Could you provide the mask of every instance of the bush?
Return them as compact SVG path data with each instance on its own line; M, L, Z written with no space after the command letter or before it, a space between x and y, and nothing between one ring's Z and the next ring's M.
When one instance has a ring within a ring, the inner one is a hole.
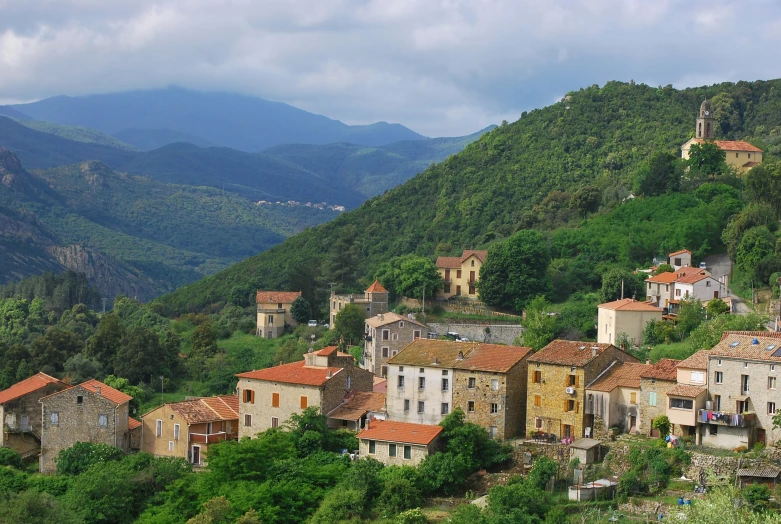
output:
M22 460L20 454L14 450L7 448L0 448L0 466L10 466L18 469L22 469Z
M399 514L394 521L394 524L426 524L429 522L428 520L420 508L414 508Z
M105 444L95 444L84 442L78 442L70 448L60 451L56 460L56 468L58 473L66 475L79 475L95 464L121 460L125 455L121 449Z

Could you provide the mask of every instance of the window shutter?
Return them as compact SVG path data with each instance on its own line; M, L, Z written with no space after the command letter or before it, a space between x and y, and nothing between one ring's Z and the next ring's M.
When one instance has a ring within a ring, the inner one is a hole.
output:
M279 407L279 393L272 393L272 407Z
M577 387L579 386L579 375L575 374L575 382L574 386Z
M563 403L564 401L563 407L563 411L566 412L568 411L568 400L564 400Z
M306 409L307 407L307 400L308 400L306 396L301 396L300 401L300 405L301 409Z
M577 413L579 412L579 401L575 401L574 404L574 412Z
M250 403L254 404L254 396L255 398L254 392L255 394L254 390L251 390L250 393Z

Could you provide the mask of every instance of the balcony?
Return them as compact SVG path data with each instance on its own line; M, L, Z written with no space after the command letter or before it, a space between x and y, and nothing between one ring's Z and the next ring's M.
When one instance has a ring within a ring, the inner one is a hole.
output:
M237 435L233 433L219 432L215 433L206 434L202 433L189 433L190 442L194 443L209 444L220 442L227 440L232 440L237 439Z
M4 424L3 428L6 433L28 433L32 432L32 427L29 423L27 424L14 423L12 424Z
M748 413L738 414L730 412L700 409L697 413L697 423L718 425L732 427L739 427L744 428L752 426L756 417L756 413ZM704 422L703 412L711 412L715 416L712 418L708 418L708 422ZM738 415L737 419L734 415Z
M287 311L283 308L282 309L276 308L262 308L258 307L257 311L258 313L271 314L283 314Z

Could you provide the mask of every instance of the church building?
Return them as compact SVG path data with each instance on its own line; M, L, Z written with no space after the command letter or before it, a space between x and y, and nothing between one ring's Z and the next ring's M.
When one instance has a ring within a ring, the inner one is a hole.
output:
M714 140L715 127L717 123L713 117L709 101L707 99L702 102L696 122L696 128L695 137L686 142L681 148L683 159L689 159L691 145L711 141L726 153L725 162L730 166L735 168L739 173L743 173L762 162L763 151L750 143L742 141Z

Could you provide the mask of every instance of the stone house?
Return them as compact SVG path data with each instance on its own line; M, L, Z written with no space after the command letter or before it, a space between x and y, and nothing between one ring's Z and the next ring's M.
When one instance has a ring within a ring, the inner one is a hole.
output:
M636 344L642 344L643 331L647 323L652 320L657 321L662 321L662 310L650 303L627 298L598 305L598 342L616 344L620 335L624 334Z
M142 416L142 440L141 451L160 457L182 457L195 466L204 465L208 459L208 450L210 445L219 442L238 439L239 415L237 395L225 395L164 404Z
M528 374L526 424L526 431L528 435L535 437L543 436L551 440L576 439L585 436L585 427L594 428L594 414L586 414L582 406L585 399L585 387L592 382L615 361L635 363L639 361L635 357L610 344L559 340L555 340L528 358ZM593 428L588 433L593 434Z
M682 300L694 300L698 299L705 302L715 298L721 298L722 293L721 289L722 283L712 277L710 272L704 269L684 266L673 272L662 273L651 277L646 280L646 294L650 303L658 307L669 308L671 313L675 311Z
M3 426L0 435L0 447L9 447L24 456L30 456L38 453L40 449L41 427L41 406L38 402L40 398L64 389L70 386L55 378L40 372L15 384L9 388L0 392L0 420Z
M334 345L306 355L303 361L237 374L238 380L237 390L239 401L239 437L252 437L268 429L278 427L283 424L295 413L300 413L308 407L317 407L321 413L327 414L343 403L346 395L353 391L372 392L374 375L356 366L352 356L338 351Z
M676 271L684 267L688 267L692 266L692 252L688 250L684 249L668 254L668 264Z
M658 307L662 308L670 306L670 301L674 299L674 284L676 277L675 272L665 272L649 277L646 281L646 295L649 303Z
M465 420L479 425L487 429L491 438L505 439L524 434L526 404L527 376L527 357L533 353L532 348L489 344L477 344L454 362L452 408L461 408L465 414ZM451 341L450 344L463 345Z
M256 336L264 338L277 338L284 334L286 327L294 327L298 325L292 316L291 310L292 304L296 299L301 296L301 292L269 291L262 291L258 290L256 294L257 314L257 323Z
M661 359L654 364L647 366L640 375L639 426L643 434L650 435L655 435L659 432L653 429L653 421L659 417L667 415L667 392L677 385L677 365L681 362L673 359Z
M639 409L641 397L640 392L641 375L651 364L615 361L593 381L586 386L584 410L586 414L594 417L594 428L591 435L596 435L598 427L606 429L616 427L623 432L636 433L642 429Z
M386 402L386 397L385 393L374 392L352 391L345 398L344 402L327 414L327 426L333 429L346 429L357 431L364 427L367 420L384 420L388 417L385 406Z
M337 295L332 292L330 299L330 312L329 317L330 329L335 329L335 320L336 314L349 304L353 304L361 307L366 318L374 317L380 314L387 313L388 309L389 293L377 279L365 290L364 295L347 294L341 295Z
M358 435L360 456L373 458L388 466L393 465L401 466L405 465L414 466L436 451L439 445L439 436L443 428L437 425L426 425L392 421L372 421Z
M387 360L399 352L403 348L418 338L425 337L428 331L428 326L414 319L391 312L381 314L367 319L365 325L365 347L363 368L382 378L387 375Z
M60 451L69 448L78 442L102 443L128 451L130 447L130 428L128 410L131 397L96 380L90 380L75 386L40 398L42 422L41 438L40 470L43 474L55 471L55 461Z
M707 370L708 350L700 350L676 365L676 386L667 390L666 414L671 422L673 434L681 436L691 436L696 434L697 422L696 418L697 410L704 408L707 400ZM699 436L696 441L699 443Z
M475 300L478 296L476 288L476 283L479 278L480 269L487 258L487 251L473 250L464 250L461 257L439 257L436 262L436 266L443 281L443 289L436 294L437 300L444 300L454 297L463 297Z

